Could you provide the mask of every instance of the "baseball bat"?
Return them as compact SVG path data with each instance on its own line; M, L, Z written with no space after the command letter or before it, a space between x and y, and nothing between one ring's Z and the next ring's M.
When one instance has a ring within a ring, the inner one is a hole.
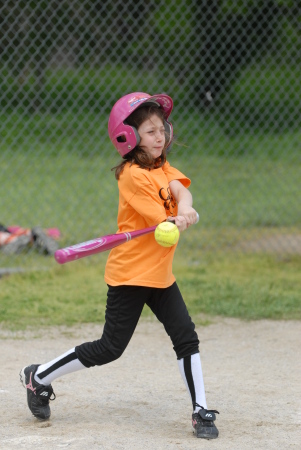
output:
M98 238L77 244L60 249L56 251L54 255L55 259L59 264L63 264L98 253L106 251L111 249L131 240L144 235L154 232L157 226L158 225L130 232L119 233L106 235ZM198 219L199 221L199 214Z

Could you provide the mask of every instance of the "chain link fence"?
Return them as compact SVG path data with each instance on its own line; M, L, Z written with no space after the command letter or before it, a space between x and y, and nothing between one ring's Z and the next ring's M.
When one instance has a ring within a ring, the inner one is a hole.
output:
M153 93L167 92L174 100L174 110L171 117L175 132L175 140L168 160L192 179L193 204L200 214L200 224L181 238L182 251L229 248L246 251L259 251L301 254L301 139L300 123L301 101L301 7L299 1L221 1L177 0L173 1L85 0L11 1L0 1L0 136L0 176L2 189L0 199L0 223L6 226L57 228L61 231L61 247L115 231L118 200L117 183L110 169L119 163L119 156L108 139L107 122L110 109L120 96L136 91Z

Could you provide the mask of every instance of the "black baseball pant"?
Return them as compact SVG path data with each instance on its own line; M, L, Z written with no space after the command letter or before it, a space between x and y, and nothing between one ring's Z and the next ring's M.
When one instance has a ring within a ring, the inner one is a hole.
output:
M184 301L176 282L168 288L157 288L138 286L108 286L107 304L105 318L105 323L102 336L99 340L83 343L75 348L76 355L80 362L86 367L106 364L119 358L126 348L133 334L138 322L145 304L148 305L158 319L164 326L167 333L172 341L173 347L178 359L184 358L199 352L199 342L194 323L189 315Z

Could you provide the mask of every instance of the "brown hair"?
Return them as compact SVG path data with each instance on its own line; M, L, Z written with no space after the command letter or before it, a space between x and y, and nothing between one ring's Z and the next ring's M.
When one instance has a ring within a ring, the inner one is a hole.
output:
M126 163L130 161L130 164L137 164L141 168L150 170L158 167L162 167L166 161L166 149L167 145L165 145L161 155L157 158L155 160L138 145L136 147L124 156L122 161L116 166L110 170L115 171L115 177L118 181L120 176L122 172ZM163 124L165 120L165 115L162 109L152 105L144 106L137 109L127 118L126 123L138 129L141 124L145 121L149 119L154 114L158 116L162 120Z

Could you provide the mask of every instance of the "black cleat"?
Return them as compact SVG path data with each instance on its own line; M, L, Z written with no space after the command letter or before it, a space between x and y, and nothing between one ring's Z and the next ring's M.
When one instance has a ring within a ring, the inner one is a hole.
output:
M214 423L216 419L215 413L219 414L219 412L215 410L209 410L202 408L196 413L192 413L192 422L193 430L197 438L212 439L217 438L219 433L217 428Z
M20 380L23 385L26 389L27 393L27 403L30 410L35 417L40 420L46 420L50 418L51 413L49 405L49 400L54 400L56 397L54 393L51 385L47 385L47 386L37 383L34 378L34 375L40 365L32 365L23 368L20 372Z

